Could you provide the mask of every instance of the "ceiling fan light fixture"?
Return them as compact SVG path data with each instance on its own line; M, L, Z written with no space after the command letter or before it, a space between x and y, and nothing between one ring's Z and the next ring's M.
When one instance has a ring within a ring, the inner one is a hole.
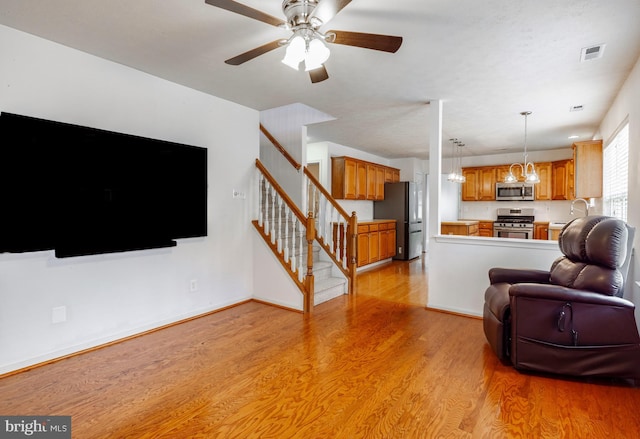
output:
M308 44L308 47L304 58L306 71L313 70L318 68L322 66L330 56L330 51L328 47L324 43L324 42L317 38L313 38Z
M285 56L282 60L282 62L295 70L299 70L299 66L302 61L305 60L306 52L306 45L305 41L303 37L299 35L295 35L289 42L288 47L287 45Z

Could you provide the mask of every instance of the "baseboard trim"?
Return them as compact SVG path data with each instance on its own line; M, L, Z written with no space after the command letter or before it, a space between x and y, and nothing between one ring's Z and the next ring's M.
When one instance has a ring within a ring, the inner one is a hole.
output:
M70 358L101 349L165 329L226 310L232 308L254 301L264 303L250 298L215 309L184 318L139 332L103 343L99 343L93 346L62 355L12 370L4 373L0 373L0 379L15 375L44 366L51 364ZM265 302L263 302L268 305L272 305Z

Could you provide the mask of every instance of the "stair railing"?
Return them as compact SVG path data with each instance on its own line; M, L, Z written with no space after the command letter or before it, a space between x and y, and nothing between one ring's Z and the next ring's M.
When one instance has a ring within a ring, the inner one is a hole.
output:
M311 211L306 217L257 158L256 165L258 173L257 183L258 205L258 219L252 221L255 227L276 256L303 295L303 312L309 312L313 309L314 297L313 253L312 245L316 235L314 216Z
M272 216L260 209L260 218L254 224L271 247L305 296L305 312L313 308L313 260L311 249L313 238L317 241L337 268L343 273L348 283L348 293L353 294L356 288L357 250L357 217L355 211L350 215L345 211L307 168L303 168L303 181L306 192L303 197L303 208L308 213L307 217L301 212L258 159L255 164L259 171L258 186L259 202L270 200L273 205L268 210ZM306 232L307 248L307 274L302 276L301 262L292 257L290 246L282 244L297 240L293 233L301 234L303 228ZM297 171L302 167L261 123L260 130L270 142L289 162ZM296 217L298 222L296 226L282 228L276 226L276 212L280 209L285 209L285 223L289 222L288 218ZM285 233L280 238L276 237L276 233ZM273 188L266 192L265 187ZM286 208L280 207L282 202ZM270 191L276 191L272 196Z
M304 172L307 201L306 209L316 220L316 239L328 255L345 276L348 282L348 291L351 295L355 291L357 260L356 254L357 242L357 217L355 211L350 215L344 210L309 170L305 165Z

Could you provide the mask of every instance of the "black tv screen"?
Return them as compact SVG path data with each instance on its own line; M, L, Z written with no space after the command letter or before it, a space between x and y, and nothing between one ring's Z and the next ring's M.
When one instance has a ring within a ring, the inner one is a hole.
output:
M55 250L56 257L64 257L176 246L175 239L207 236L207 149L203 148L39 119L2 112L0 116L0 201L2 208L0 219L0 252L20 252Z

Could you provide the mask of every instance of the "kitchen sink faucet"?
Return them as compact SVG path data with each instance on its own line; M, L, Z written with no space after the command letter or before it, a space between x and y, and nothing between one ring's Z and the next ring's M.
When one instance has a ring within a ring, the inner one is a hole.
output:
M574 215L574 205L577 201L581 201L584 202L585 206L585 216L588 216L589 214L589 203L586 199L582 198L576 198L578 199L574 199L571 203L570 212L571 215Z

